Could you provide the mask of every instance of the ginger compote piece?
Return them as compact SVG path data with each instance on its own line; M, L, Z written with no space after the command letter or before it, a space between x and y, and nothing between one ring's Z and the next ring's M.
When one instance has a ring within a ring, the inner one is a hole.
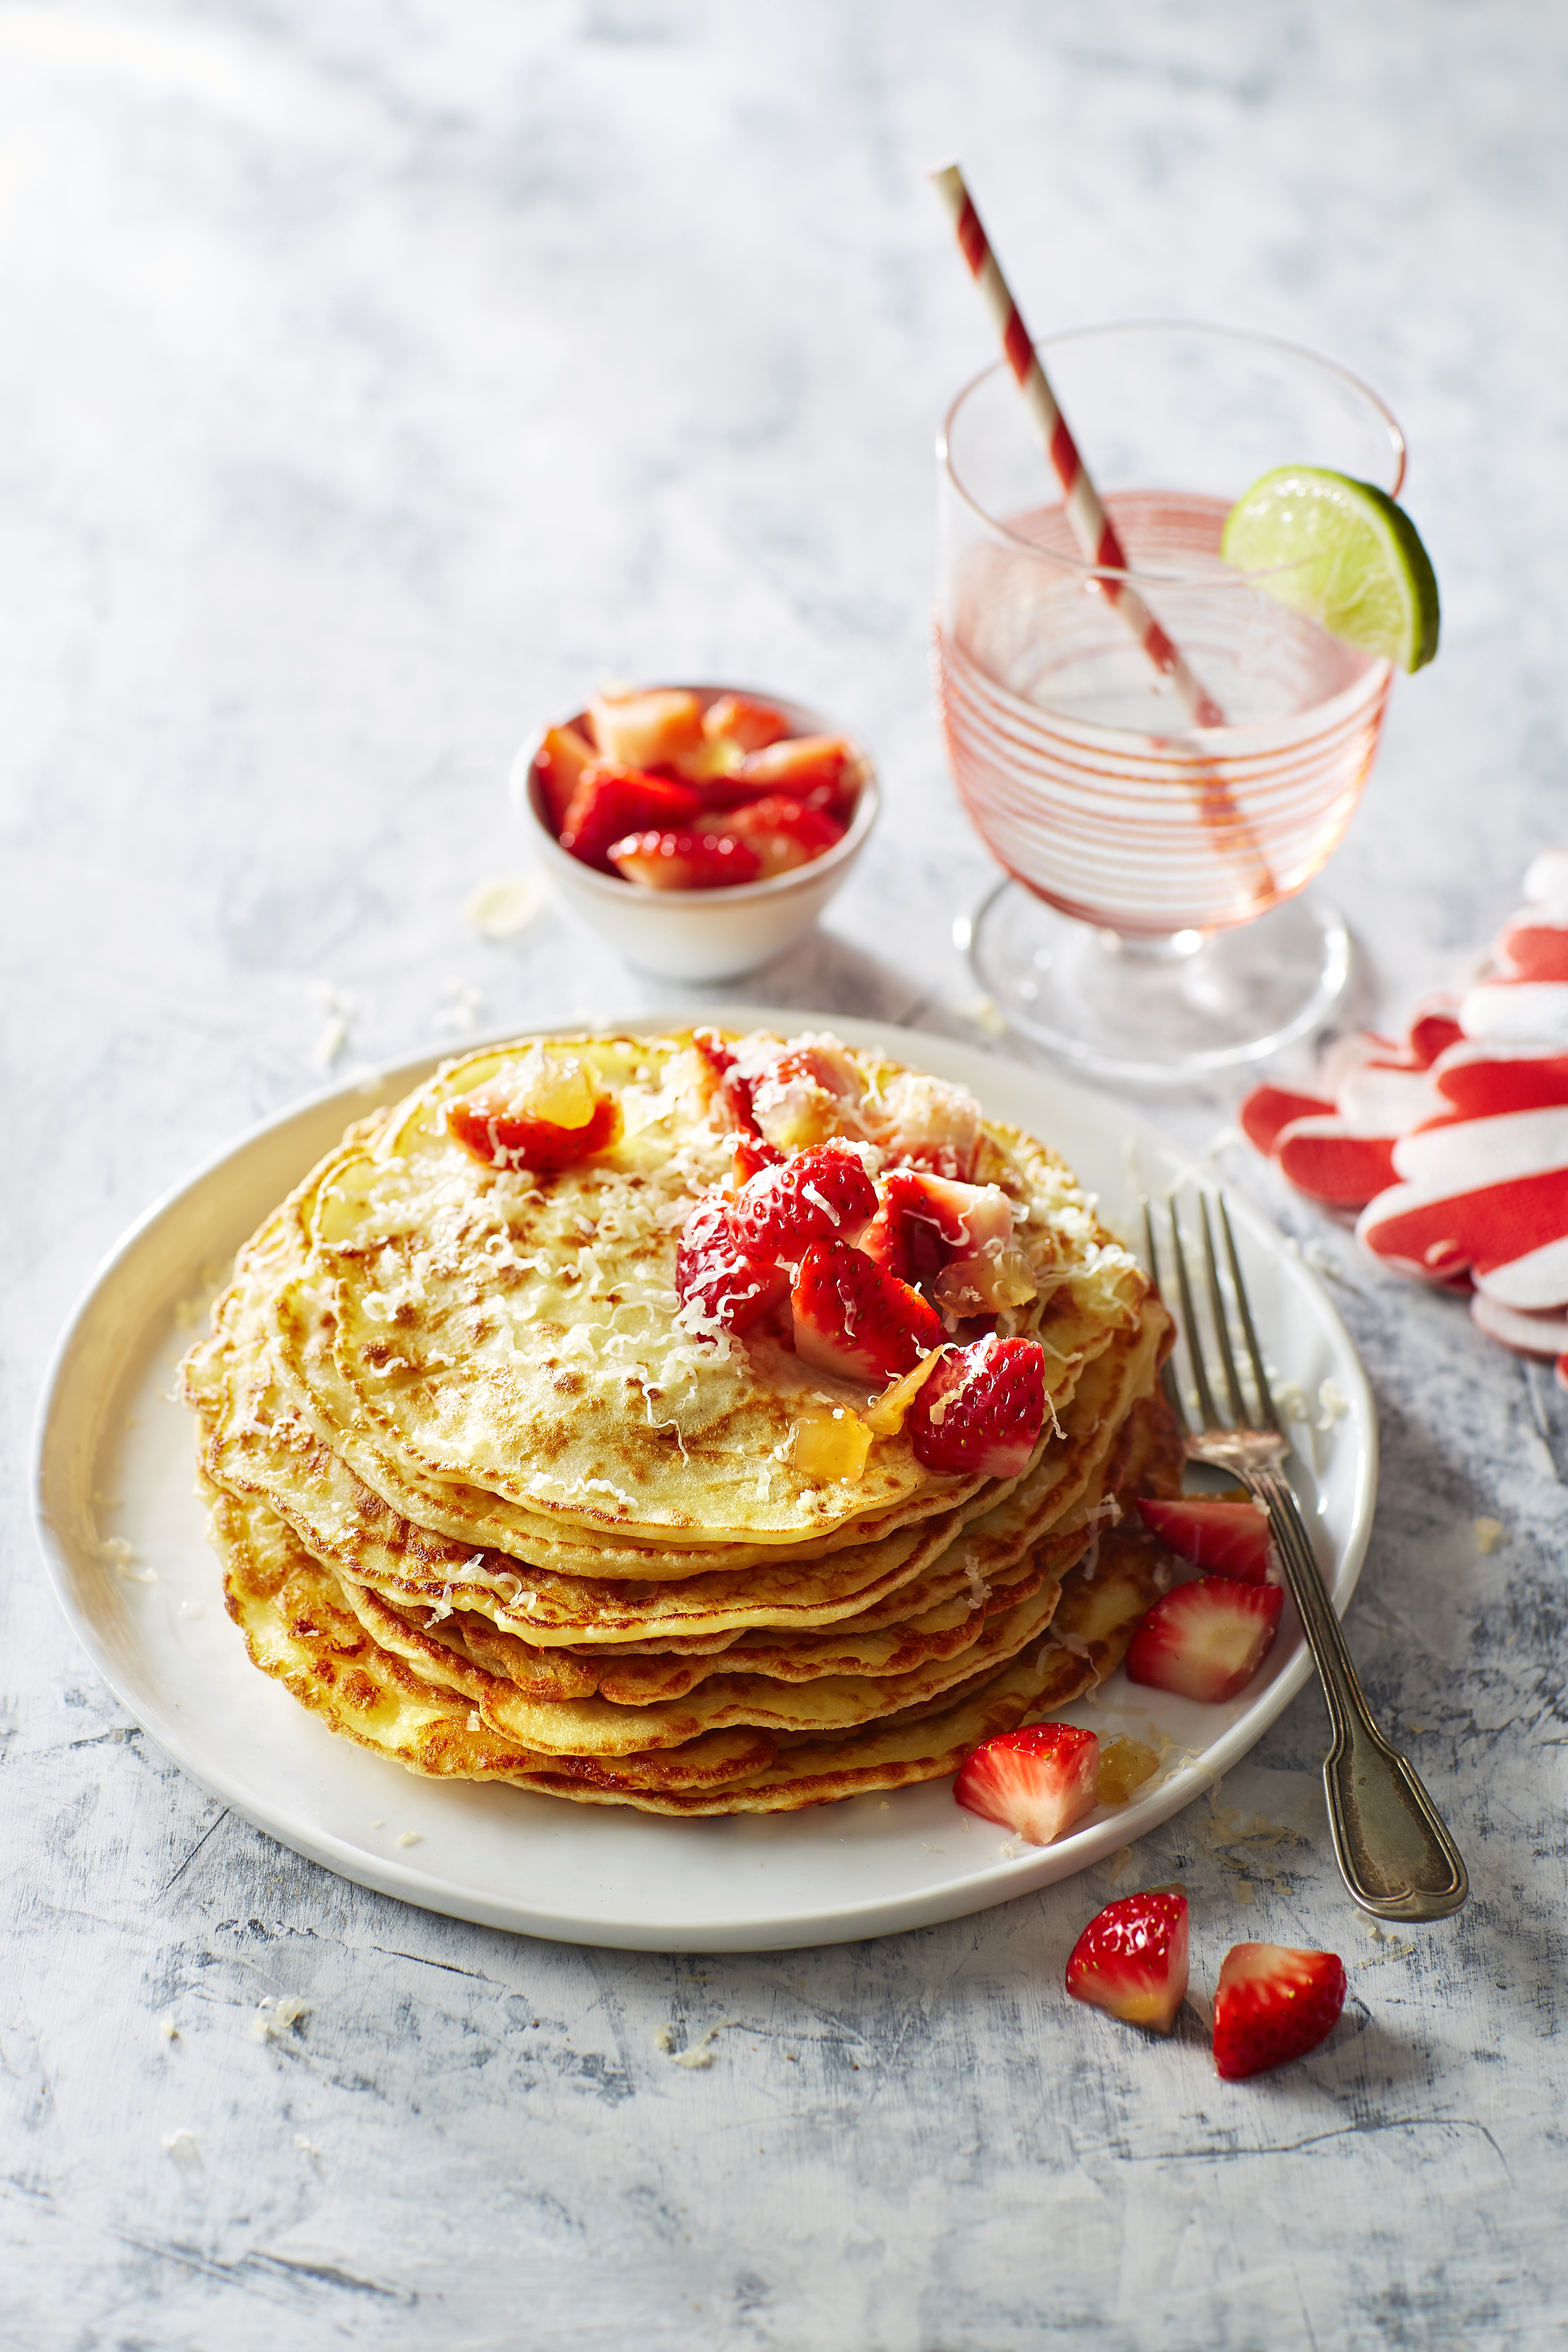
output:
M1155 1386L1170 1320L1060 1162L1033 1139L990 1122L963 1091L826 1034L544 1037L468 1054L345 1139L260 1229L182 1378L196 1413L228 1603L256 1661L340 1731L413 1768L668 1812L784 1810L950 1773L974 1745L1063 1704L1110 1670L1159 1591L1165 1556L1132 1514L1133 1497L1178 1491L1180 1457Z

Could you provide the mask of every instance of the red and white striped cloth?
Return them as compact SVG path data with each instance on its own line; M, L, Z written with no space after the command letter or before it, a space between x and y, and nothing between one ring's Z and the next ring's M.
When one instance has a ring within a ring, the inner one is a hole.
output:
M1461 995L1420 1006L1403 1044L1368 1034L1337 1042L1323 1057L1313 1094L1259 1087L1241 1107L1243 1130L1302 1192L1329 1204L1359 1210L1357 1237L1373 1255L1405 1275L1469 1293L1472 1318L1491 1338L1528 1354L1556 1359L1558 1378L1568 1387L1568 849L1551 849L1535 858L1524 880L1526 905L1502 927L1488 971Z

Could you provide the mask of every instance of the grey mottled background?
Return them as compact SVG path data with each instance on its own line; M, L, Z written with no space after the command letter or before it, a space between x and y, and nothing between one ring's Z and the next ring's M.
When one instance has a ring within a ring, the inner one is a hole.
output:
M1202 1993L1226 1943L1249 1934L1340 1948L1353 1994L1337 2038L1308 2065L1249 2087L1215 2082L1198 2000L1167 2049L1065 2003L1059 1966L1106 1883L1077 1881L963 1924L865 1947L712 1962L574 1951L441 1921L333 1880L223 1813L153 1752L87 1669L43 1582L26 1518L26 1424L48 1343L96 1259L143 1202L254 1118L311 1086L324 1023L346 1020L344 1066L487 1024L647 1004L654 995L552 912L500 946L464 924L468 890L520 860L500 787L515 740L602 674L756 677L844 713L882 756L887 821L825 934L754 982L755 999L959 1027L968 990L948 929L988 870L945 782L924 670L934 420L989 345L921 171L960 152L1037 324L1178 312L1266 328L1331 352L1386 392L1412 437L1410 499L1445 585L1443 658L1397 696L1379 775L1331 879L1362 943L1363 1002L1390 1016L1483 943L1564 816L1568 17L1528 0L1246 0L938 1L353 0L0 5L0 646L5 862L4 1963L0 1967L0 2302L5 2342L68 2352L315 2347L854 2347L880 2352L1556 2346L1568 2318L1563 2226L1564 1550L1551 1387L1472 1339L1460 1309L1387 1285L1238 1153L1226 1164L1294 1230L1326 1247L1383 1409L1386 1475L1352 1644L1468 1847L1476 1896L1458 1924L1374 1943L1336 1888L1315 1781L1322 1717L1309 1691L1221 1792L1139 1850L1128 1885L1182 1872L1193 1889ZM1221 1095L1163 1114L1196 1141L1228 1115ZM722 2019L708 2068L678 2066L655 2034L694 2042ZM262 1999L306 2004L273 2039L254 2031Z

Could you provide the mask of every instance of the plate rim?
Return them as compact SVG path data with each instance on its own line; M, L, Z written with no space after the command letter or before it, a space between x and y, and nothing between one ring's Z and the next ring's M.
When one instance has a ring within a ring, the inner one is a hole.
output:
M897 1043L897 1050L990 1063L1059 1098L1100 1129L1114 1117L1136 1142L1186 1159L1142 1109L1097 1094L1075 1075L1039 1066L973 1041L847 1013L724 1003L510 1024L437 1045L320 1087L257 1121L163 1190L127 1227L92 1270L61 1328L46 1366L31 1433L29 1489L33 1525L58 1605L95 1669L143 1732L206 1793L279 1843L342 1877L439 1915L586 1948L679 1951L781 1950L877 1937L967 1916L1070 1877L1175 1816L1247 1754L1312 1676L1312 1662L1304 1643L1237 1719L1150 1794L1061 1841L910 1891L780 1913L766 1923L751 1915L693 1930L677 1919L592 1919L562 1908L496 1898L349 1843L271 1807L197 1739L182 1738L178 1723L146 1723L142 1699L111 1657L93 1614L77 1605L66 1533L56 1524L49 1499L63 1391L79 1338L102 1297L178 1204L292 1123L341 1105L346 1119L390 1087L405 1094L440 1066L519 1037L656 1034L704 1025L790 1030L810 1021L835 1025L851 1044ZM1330 1599L1342 1619L1357 1588L1368 1549L1378 1484L1379 1434L1372 1388L1342 1318L1313 1269L1244 1193L1230 1201L1238 1225L1268 1256L1294 1255L1293 1276L1307 1286L1335 1344L1337 1377L1350 1375L1350 1416L1359 1435L1349 1528ZM111 1389L130 1354L100 1387Z

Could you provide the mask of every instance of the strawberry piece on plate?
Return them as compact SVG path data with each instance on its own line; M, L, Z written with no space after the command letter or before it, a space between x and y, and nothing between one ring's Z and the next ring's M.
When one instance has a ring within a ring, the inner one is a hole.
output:
M737 1090L745 1087L746 1120L778 1148L791 1151L842 1135L865 1091L864 1079L847 1054L828 1038L797 1041L743 1074L738 1068L727 1082Z
M761 878L766 879L812 862L843 839L845 828L837 820L797 799L770 793L729 812L723 829L753 848L761 861Z
M655 688L620 696L595 696L588 713L596 743L603 758L638 769L679 765L684 757L700 751L703 746L702 709L696 695L684 688Z
M761 860L755 849L729 834L698 833L683 829L636 833L613 842L608 852L610 865L626 879L647 887L668 891L709 890L750 883L763 877Z
M1317 2047L1331 2031L1342 2010L1347 1986L1343 1963L1332 1953L1247 1942L1231 1948L1222 1964L1214 2006L1213 2045L1216 2071L1224 2080L1240 2080L1289 2063Z
M1095 1806L1100 1743L1095 1734L1061 1723L1044 1723L1000 1735L984 1743L966 1759L955 1778L953 1793L958 1803L969 1811L1008 1828L1032 1844L1047 1845Z
M859 1251L840 1239L813 1243L799 1265L792 1295L795 1350L804 1361L840 1379L879 1388L913 1367L942 1341L942 1326L934 1310L917 1292L884 1273Z
M1204 1702L1215 1703L1232 1699L1250 1681L1273 1645L1284 1597L1279 1587L1240 1583L1226 1576L1215 1576L1180 1586L1158 1601L1141 1622L1126 1654L1125 1670L1131 1681Z
M610 1148L619 1139L623 1119L614 1098L600 1096L588 1068L575 1056L548 1054L536 1047L519 1063L502 1066L489 1082L448 1104L446 1114L448 1131L486 1166L550 1174Z
M859 1243L865 1253L899 1279L915 1285L933 1278L952 1256L969 1246L969 1230L956 1196L973 1188L952 1186L936 1188L921 1171L901 1168L889 1172L879 1184L879 1211Z
M830 1142L795 1152L749 1179L737 1199L733 1213L735 1230L746 1247L758 1255L796 1261L810 1244L833 1240L855 1241L877 1209L877 1192L858 1154L851 1148Z
M585 736L570 725L546 730L534 761L534 772L545 798L553 830L559 837L574 794L584 770L596 761L599 756Z
M1145 1524L1172 1551L1213 1573L1252 1584L1266 1583L1271 1554L1269 1526L1266 1511L1251 1500L1185 1496L1170 1499L1138 1497L1137 1507Z
M599 760L582 772L561 828L561 845L581 861L605 872L611 871L610 849L626 835L654 828L661 830L689 824L700 807L699 795L692 788L617 763Z
M743 754L758 751L789 736L789 722L776 708L744 694L732 692L721 695L703 713L702 729L706 740L734 743Z
M700 1317L721 1329L739 1331L748 1328L788 1293L788 1276L782 1268L750 1255L736 1237L731 1216L731 1205L721 1193L710 1192L700 1198L686 1223L677 1254L676 1289L682 1308L696 1306Z
M787 1155L753 1132L739 1129L735 1133L732 1147L734 1179L737 1189L743 1188L752 1177L766 1170L782 1166Z
M915 1454L921 1465L939 1471L1006 1478L1018 1477L1033 1457L1046 1417L1045 1352L1037 1340L990 1336L948 1353L919 1391L907 1420Z
M1189 1924L1187 1897L1174 1890L1158 1889L1136 1894L1110 1904L1090 1921L1076 1942L1066 1967L1066 1990L1072 1998L1100 2008L1125 2021L1169 2034L1186 1993L1189 1977Z

